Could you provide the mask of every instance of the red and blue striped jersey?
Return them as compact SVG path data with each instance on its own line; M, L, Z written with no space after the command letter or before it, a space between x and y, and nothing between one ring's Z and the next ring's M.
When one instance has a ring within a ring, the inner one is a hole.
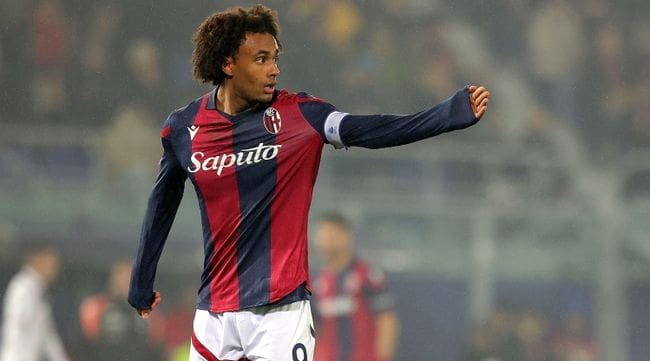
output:
M379 313L392 310L394 303L393 296L386 292L383 272L360 259L355 259L346 269L339 273L326 270L320 272L315 282L314 306L317 323L316 330L318 337L314 357L314 361L351 361L355 360L378 361L375 349L375 316Z
M328 143L338 148L353 146L376 148L404 144L445 132L470 126L476 122L470 107L468 90L464 88L452 97L428 110L411 115L350 115L337 111L334 106L303 93L276 92L271 102L233 116L221 112L216 107L214 90L171 114L166 121L161 134L163 150L159 174L149 200L133 269L129 294L129 303L137 309L149 309L153 298L153 286L157 265L182 197L185 182L189 177L197 194L203 231L205 258L197 304L197 308L214 312L225 312L278 302L287 302L308 298L311 291L308 273L307 234L307 219L323 146Z

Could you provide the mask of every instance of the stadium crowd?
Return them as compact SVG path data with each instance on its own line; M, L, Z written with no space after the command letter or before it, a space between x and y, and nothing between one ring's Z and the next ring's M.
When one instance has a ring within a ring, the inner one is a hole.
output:
M648 146L649 121L647 96L650 83L650 29L646 2L635 0L636 6L615 6L605 0L493 1L476 4L469 1L335 1L311 0L270 3L280 12L287 55L283 59L282 84L289 88L318 90L319 95L344 109L358 112L391 109L409 110L443 97L470 78L489 83L501 96L493 120L501 126L495 131L499 136L522 137L550 126L549 119L561 119L572 124L597 153L609 154L636 146ZM67 123L83 126L106 127L124 117L137 118L155 128L171 109L198 94L189 73L190 33L198 20L214 5L198 0L180 5L170 1L157 2L46 0L4 1L0 12L3 26L0 41L0 78L4 86L2 101L4 122ZM218 7L241 4L235 1L222 1Z
M281 87L310 91L349 112L408 112L445 97L460 84L476 81L489 84L495 95L491 118L492 127L481 127L483 136L521 146L535 146L553 141L554 133L570 129L585 146L593 164L612 164L630 152L650 148L650 113L647 100L650 87L650 31L647 2L632 1L626 6L616 6L605 0L492 1L476 4L470 1L391 1L270 1L280 14L286 50L282 60ZM208 89L199 87L190 77L191 32L213 4L204 0L189 3L116 1L30 0L1 2L0 17L3 25L0 37L0 80L4 86L0 122L75 126L104 136L105 152L91 163L101 165L110 181L139 179L144 168L152 174L150 163L157 158L157 139L140 135L155 134L168 113ZM628 198L647 188L647 170L630 176ZM240 1L219 1L219 7L241 5ZM141 157L127 157L127 153L138 153Z

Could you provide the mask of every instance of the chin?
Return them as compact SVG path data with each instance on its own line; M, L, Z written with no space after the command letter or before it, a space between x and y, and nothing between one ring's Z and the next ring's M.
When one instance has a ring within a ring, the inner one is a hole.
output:
M265 103L269 102L273 99L273 95L275 94L265 94L261 97L260 101Z

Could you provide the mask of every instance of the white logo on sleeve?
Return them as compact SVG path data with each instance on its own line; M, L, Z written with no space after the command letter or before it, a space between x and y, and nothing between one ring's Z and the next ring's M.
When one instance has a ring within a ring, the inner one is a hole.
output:
M197 134L200 127L195 125L191 125L193 126L187 127L187 128L189 132L191 140L193 140L196 135Z

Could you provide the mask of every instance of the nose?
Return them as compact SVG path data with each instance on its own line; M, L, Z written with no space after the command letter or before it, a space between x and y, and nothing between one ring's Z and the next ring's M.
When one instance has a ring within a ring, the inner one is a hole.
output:
M280 70L278 64L275 62L274 61L271 71L270 76L275 77L279 76L280 74Z

